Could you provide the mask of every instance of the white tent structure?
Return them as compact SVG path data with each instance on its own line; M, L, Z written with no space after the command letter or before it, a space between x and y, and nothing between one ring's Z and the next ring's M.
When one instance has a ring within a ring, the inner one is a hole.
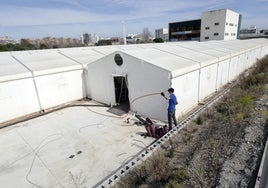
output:
M116 87L118 78L122 79L121 85L128 91L129 108L133 111L137 111L145 116L163 120L166 120L166 112L167 102L158 94L166 90L170 87L174 88L179 101L177 108L177 117L182 116L208 97L215 92L216 92L229 82L233 81L240 74L255 63L257 59L263 57L267 52L267 39L257 39L255 40L246 40L198 42L187 42L143 45L140 49L124 47L119 47L117 51L110 54L88 65L89 96L95 100L110 105L117 105L118 101L117 97L122 95ZM122 64L117 64L115 59L119 58Z
M80 99L85 97L82 79L83 77L83 70L81 65L52 50L48 50L44 51L30 51L6 53L0 53L1 64L0 62L1 70L1 81L0 85L1 95L0 105L3 110L1 110L0 119L2 122L33 113L37 112L37 113L64 103Z
M245 70L253 65L257 59L262 57L268 53L268 39L253 39L247 40L196 42L179 42L155 44L110 46L106 47L89 47L62 49L28 51L18 52L0 52L0 103L1 109L0 124L20 117L35 113L87 97L102 103L113 106L123 101L128 103L130 109L149 117L166 120L166 109L167 103L159 93L166 90L170 87L174 88L179 101L177 108L177 117L183 115L212 94L234 79Z

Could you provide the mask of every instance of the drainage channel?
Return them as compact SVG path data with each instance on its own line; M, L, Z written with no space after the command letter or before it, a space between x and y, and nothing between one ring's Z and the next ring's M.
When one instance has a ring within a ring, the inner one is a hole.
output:
M179 122L177 126L172 129L167 133L150 145L148 146L123 165L121 166L94 186L94 188L107 188L111 187L116 184L115 183L119 181L120 177L124 176L125 174L143 161L147 159L154 151L160 148L160 146L170 139L172 136L183 128L190 122L194 119L198 117L198 115L217 101L225 95L235 84L236 83L231 83L230 86L224 89L218 93L211 99L204 104L201 105L188 116Z

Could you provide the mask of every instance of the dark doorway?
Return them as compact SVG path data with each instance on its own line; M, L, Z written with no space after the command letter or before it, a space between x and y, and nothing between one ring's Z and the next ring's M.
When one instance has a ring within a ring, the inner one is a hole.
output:
M130 111L129 110L129 101L128 90L126 77L122 76L115 76L114 79L115 94L115 98L117 105L117 107L126 112Z

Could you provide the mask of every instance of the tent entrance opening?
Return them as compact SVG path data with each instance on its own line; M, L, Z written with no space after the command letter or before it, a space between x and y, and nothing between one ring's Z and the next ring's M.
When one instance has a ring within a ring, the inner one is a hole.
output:
M125 76L115 76L113 77L114 79L115 95L115 99L117 106L117 107L126 112L130 111L129 110L129 98L128 93L127 80Z

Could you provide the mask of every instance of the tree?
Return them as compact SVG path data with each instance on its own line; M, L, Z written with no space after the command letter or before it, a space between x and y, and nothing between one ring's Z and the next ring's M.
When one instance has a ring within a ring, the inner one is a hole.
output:
M153 41L153 42L158 43L163 43L164 42L162 38L155 38Z
M152 42L151 37L152 39L152 36L148 28L144 28L142 34L142 38L144 42Z
M26 50L31 50L35 49L35 46L34 45L30 43L28 39L21 39L20 44L22 49L23 48Z
M4 45L0 44L0 51L8 51L8 49L6 45Z
M40 45L40 49L48 49L48 46L46 44L42 43Z
M111 45L112 45L112 44L111 40L99 40L97 44L97 46Z

